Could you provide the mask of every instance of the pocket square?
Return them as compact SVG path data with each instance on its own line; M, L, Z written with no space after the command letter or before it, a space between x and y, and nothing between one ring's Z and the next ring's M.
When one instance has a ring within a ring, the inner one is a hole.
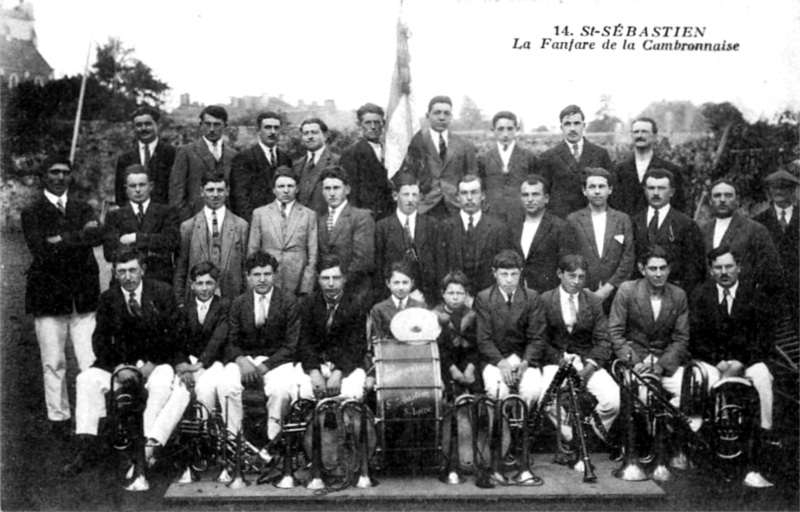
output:
M623 244L624 242L624 234L614 235L614 241L615 239L618 243Z

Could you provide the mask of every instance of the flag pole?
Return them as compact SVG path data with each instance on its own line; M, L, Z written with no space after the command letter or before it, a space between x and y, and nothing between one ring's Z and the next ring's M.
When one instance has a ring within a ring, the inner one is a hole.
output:
M87 55L81 85L73 132L69 159L71 164L74 164L74 160L79 132L86 85L90 58L92 46L92 41L90 41L87 51Z

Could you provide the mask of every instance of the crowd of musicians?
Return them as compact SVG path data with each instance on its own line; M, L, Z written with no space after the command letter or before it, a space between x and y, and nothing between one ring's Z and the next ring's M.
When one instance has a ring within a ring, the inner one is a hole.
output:
M620 409L620 389L609 371L612 359L625 360L636 372L657 376L672 404L679 404L683 369L690 360L698 361L710 376L709 385L726 376L747 376L759 394L761 436L772 436L772 376L765 362L773 347L776 320L787 314L798 324L798 217L794 212L800 180L787 170L768 170L769 208L753 220L738 211L740 191L732 180L718 179L708 189L714 219L700 227L687 214L683 170L655 155L656 121L642 117L631 124L633 155L614 166L606 150L584 139L585 117L579 106L568 106L559 114L564 140L538 156L516 141L518 122L513 112L497 112L491 123L496 142L485 154L450 129L452 100L438 95L428 103L428 125L413 137L401 169L389 180L384 163L384 111L369 103L356 112L363 138L337 156L326 146L328 129L323 119L306 119L300 126L305 153L293 162L280 146L282 119L270 111L256 118L257 143L238 152L223 140L228 115L222 106L207 106L200 115L200 139L177 149L158 137L159 111L145 106L130 114L137 144L118 158L115 179L116 206L100 220L92 207L68 193L72 164L63 155L50 156L41 167L42 194L22 214L23 229L33 260L27 275L26 310L33 315L41 352L47 413L55 434L73 436L73 419L67 392L65 342L70 338L79 365L74 424L77 456L63 471L72 475L92 465L99 452L108 389L143 383L148 393L143 422L149 463L155 459L176 428L193 394L209 411L221 410L230 433L242 430L242 390L259 385L267 396L267 438L275 440L292 400L340 395L360 400L376 386L369 340L391 339L391 319L405 308L433 309L442 328L438 338L444 387L502 398L513 391L535 408L563 361L571 362L586 390L597 399L592 429L604 441ZM113 267L110 288L100 295L99 268L92 248L100 244ZM771 485L758 473L749 476L756 485ZM567 424L560 433L568 443L574 435ZM559 413L552 406L548 412L554 423Z

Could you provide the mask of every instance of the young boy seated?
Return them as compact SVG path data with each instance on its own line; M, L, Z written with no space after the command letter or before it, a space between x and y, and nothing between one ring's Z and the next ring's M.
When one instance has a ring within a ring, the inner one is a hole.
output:
M426 308L425 303L409 297L415 285L411 267L406 261L398 261L391 264L386 273L386 284L392 294L389 298L374 305L370 313L371 332L370 336L371 340L387 338L393 338L390 328L391 321L398 312L410 307Z
M441 291L444 301L434 308L442 328L438 341L443 381L446 393L453 393L453 398L464 392L475 393L482 391L482 383L477 370L480 358L476 344L476 335L477 315L466 303L469 280L465 273L455 270L443 278Z

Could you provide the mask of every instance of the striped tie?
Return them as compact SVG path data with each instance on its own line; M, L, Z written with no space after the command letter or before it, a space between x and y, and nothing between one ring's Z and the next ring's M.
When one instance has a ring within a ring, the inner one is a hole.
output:
M335 210L334 208L330 208L329 213L327 220L327 231L329 235L331 233L334 226L334 214Z

